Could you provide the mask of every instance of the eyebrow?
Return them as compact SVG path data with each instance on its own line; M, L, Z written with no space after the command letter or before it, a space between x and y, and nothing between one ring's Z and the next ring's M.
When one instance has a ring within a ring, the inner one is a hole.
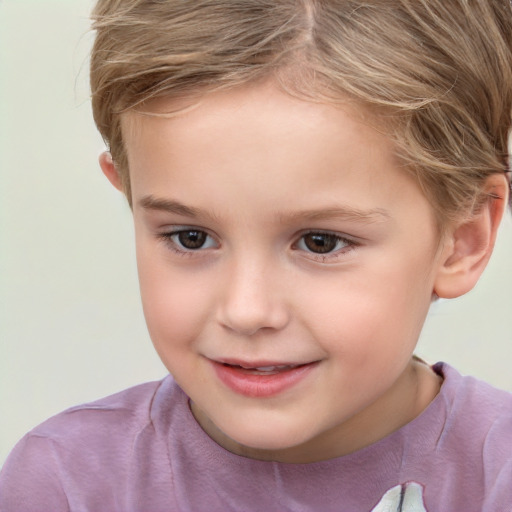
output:
M205 212L197 208L191 207L175 201L161 198L157 198L151 195L143 197L139 202L139 205L146 210L150 210L163 211L189 217L196 218L201 216L205 216Z
M387 210L379 208L364 210L345 205L337 207L307 210L284 215L282 215L282 220L285 222L300 220L324 220L336 218L367 223L381 222L392 218Z
M379 208L364 210L347 205L318 209L314 209L288 213L280 212L276 214L282 224L304 221L326 220L336 218L359 222L368 223L382 222L391 218L391 216L387 210ZM144 197L139 201L139 205L146 210L162 211L192 218L214 218L215 216L204 210L186 205L174 200L160 198L150 195Z

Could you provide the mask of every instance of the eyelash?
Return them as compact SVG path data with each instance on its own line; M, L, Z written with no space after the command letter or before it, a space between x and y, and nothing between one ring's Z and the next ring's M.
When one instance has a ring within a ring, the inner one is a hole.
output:
M332 232L319 230L309 230L301 234L299 238L292 246L293 249L297 249L306 253L308 257L320 262L335 261L349 252L359 245L356 241ZM179 245L181 243L175 240L180 234L193 232L205 235L207 241L209 238L213 240L215 239L204 230L191 227L181 227L171 231L158 234L158 238L164 242L167 248L171 249L175 253L184 257L190 257L197 256L200 251L211 248L203 245L195 249L185 248ZM341 248L329 250L324 253L307 250L307 245L304 238L309 235L331 237L331 242L334 241L335 247L339 244L344 244ZM306 245L306 249L298 248L299 244Z
M202 249L204 250L203 246L193 249L181 248L178 243L173 239L183 233L192 232L201 233L212 239L214 238L204 230L191 227L181 227L171 231L158 234L158 238L163 241L167 248L171 249L175 253L181 256L186 257L192 257L197 255Z
M297 248L302 243L306 244L305 239L308 235L314 235L318 237L324 236L325 237L331 237L331 239L335 244L335 248L339 243L344 245L340 248L331 250L325 253L309 251L298 248L307 253L309 257L321 262L333 262L341 258L358 246L359 244L355 241L349 238L333 232L318 230L310 230L302 233L297 241L293 244L292 248Z

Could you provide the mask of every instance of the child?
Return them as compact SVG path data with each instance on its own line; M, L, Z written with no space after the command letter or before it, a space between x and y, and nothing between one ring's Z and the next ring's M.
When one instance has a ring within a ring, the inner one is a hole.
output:
M5 464L0 481L0 510L5 511L358 511L512 511L512 397L440 363L430 367L412 355L431 301L463 295L475 285L488 262L509 194L507 143L512 99L512 14L508 0L282 1L252 0L99 0L94 12L97 35L92 57L91 78L95 121L110 149L100 157L101 168L113 185L124 192L133 210L140 284L145 316L154 346L171 375L160 382L145 384L98 401L70 409L40 425L21 440Z

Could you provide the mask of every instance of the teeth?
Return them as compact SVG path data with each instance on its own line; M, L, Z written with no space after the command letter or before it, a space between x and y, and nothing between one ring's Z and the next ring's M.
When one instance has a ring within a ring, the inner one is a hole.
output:
M298 366L299 365L282 365L280 366L271 366L253 368L255 369L253 370L265 372L280 371L292 369Z
M278 365L267 366L257 367L242 366L236 365L231 365L224 363L228 366L231 366L241 368L245 370L257 372L271 372L284 371L289 370L301 366L300 364Z

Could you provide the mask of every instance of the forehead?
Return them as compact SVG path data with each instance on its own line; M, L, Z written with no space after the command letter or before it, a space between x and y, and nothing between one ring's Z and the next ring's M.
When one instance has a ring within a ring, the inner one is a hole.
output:
M334 122L331 127L337 125L336 112L341 111L355 122L370 126L384 136L387 131L387 123L375 111L375 107L369 107L347 96L337 95L335 99L322 95L320 87L318 94L303 92L291 93L284 89L271 78L264 81L250 82L218 90L200 89L189 94L176 97L164 96L149 100L139 107L127 111L121 115L121 125L125 139L131 139L139 134L138 129L154 120L160 119L164 120L177 119L183 128L188 124L207 127L209 122L215 123L222 117L223 122L234 118L233 113L238 112L247 116L246 121L254 124L259 120L266 122L269 126L284 127L281 113L303 125L313 122L325 123L330 117ZM271 113L271 120L264 115ZM159 125L155 121L154 128Z
M268 207L275 211L277 203L290 202L287 191L303 198L302 210L316 210L322 203L328 206L342 199L352 209L382 210L379 201L389 202L405 188L415 188L396 155L395 147L378 122L367 110L348 101L335 105L301 100L284 93L270 84L260 84L207 94L201 97L177 101L166 99L153 103L146 113L132 112L125 114L122 121L135 203L143 197L154 196L157 189L163 195L184 191L199 204L217 197L224 202L226 192L230 191L229 201L234 204L234 197L245 196L246 201L257 205L264 211Z
M342 152L344 141L349 141L350 148L377 148L391 159L395 157L395 147L386 134L386 127L379 117L371 113L369 109L347 98L338 98L337 104L299 99L281 90L272 81L262 83L248 84L225 90L195 95L176 99L163 97L151 101L139 109L126 112L120 117L125 145L129 155L148 147L152 141L157 142L170 135L168 141L182 144L195 137L202 138L204 144L224 134L219 131L219 126L230 135L229 140L222 141L228 146L230 142L239 150L243 149L236 144L243 141L246 151L255 146L277 142L283 144L291 140L310 139L312 133L320 131L331 139L337 138ZM308 143L304 147L305 151L314 151L322 142L315 139L315 147ZM250 135L254 144L248 144ZM395 164L400 165L397 158Z

